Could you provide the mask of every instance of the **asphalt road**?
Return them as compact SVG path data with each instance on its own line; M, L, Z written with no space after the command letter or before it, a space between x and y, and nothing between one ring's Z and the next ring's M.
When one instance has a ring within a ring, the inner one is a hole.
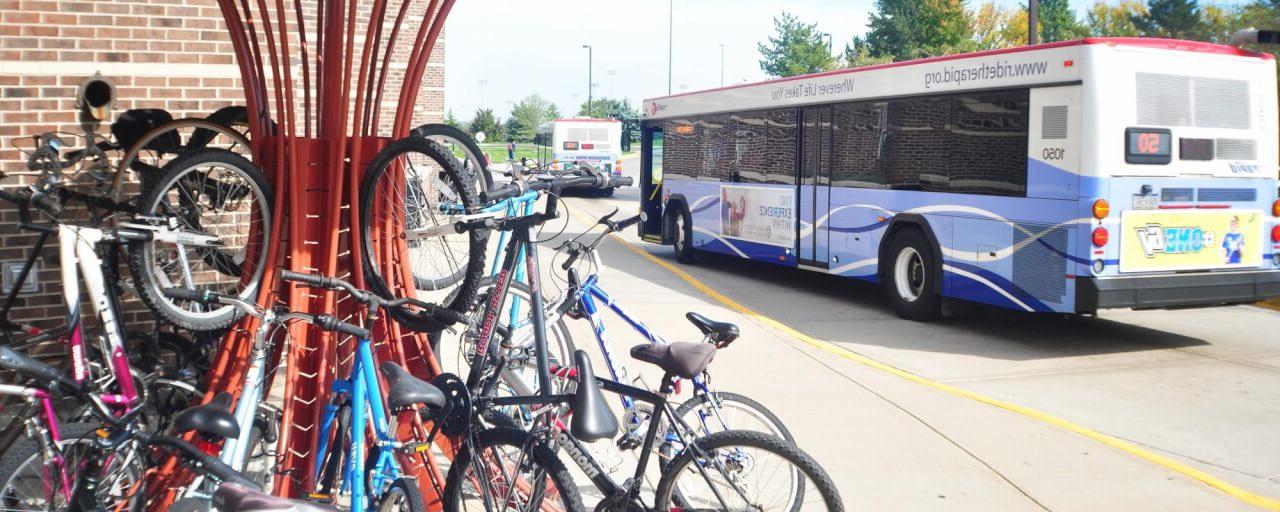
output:
M892 510L1255 510L1280 493L1280 312L1249 306L1173 311L1105 311L1096 318L1048 316L994 310L928 324L900 320L889 310L877 285L720 257L704 258L697 266L676 264L670 247L644 243L628 232L624 242L688 273L691 278L760 316L746 315L615 239L602 246L606 265L600 279L610 294L668 339L697 341L697 332L682 316L692 310L741 326L742 339L718 355L712 369L716 387L753 396L778 413L796 435L799 444L831 472L849 509ZM609 199L580 197L566 199L579 214L570 218L568 232L580 231L582 214L596 216L618 206L624 213L637 211L638 191L631 187ZM617 353L641 340L614 319L605 321ZM579 349L593 345L589 324L574 321L571 327ZM1128 449L1098 440L1104 435L1119 439Z

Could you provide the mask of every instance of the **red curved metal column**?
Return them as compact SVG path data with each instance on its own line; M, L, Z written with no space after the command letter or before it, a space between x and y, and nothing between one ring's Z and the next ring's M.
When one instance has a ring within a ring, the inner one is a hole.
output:
M289 286L278 280L275 268L340 276L364 287L358 236L352 236L352 224L358 224L358 185L363 171L376 152L391 140L408 134L423 72L454 0L217 0L235 51L246 98L254 157L275 187L276 216L271 220L274 236L268 245L268 266L258 299L260 304L281 304L296 310L328 313L364 324L363 314L342 297ZM319 420L334 377L350 367L355 342L300 325L291 326L284 351L284 410L275 494L300 497L316 488L312 479ZM419 376L430 378L440 372L424 335L403 330L384 318L374 325L377 358L398 361ZM220 391L238 391L247 363L255 320L245 319L223 341L207 380L208 398ZM418 459L402 461L409 472L417 476L429 505L438 508L438 492L444 480L428 454ZM404 274L400 287L413 283L396 250L380 251L386 261L370 263ZM180 482L175 461L168 461L155 473L162 482L150 489L170 489ZM378 130L383 93L397 97L391 129ZM402 62L393 60L398 39L411 30L417 35ZM402 436L425 433L414 415L405 415L400 423ZM397 90L387 82L392 67L406 70ZM162 496L151 505L165 508L173 496Z

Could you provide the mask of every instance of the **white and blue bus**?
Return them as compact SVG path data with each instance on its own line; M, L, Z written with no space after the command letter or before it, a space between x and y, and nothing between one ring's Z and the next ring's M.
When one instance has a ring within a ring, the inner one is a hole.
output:
M1277 199L1277 67L1271 56L1222 45L1159 39L1097 38L856 68L650 99L643 103L641 163L642 236L649 241L674 245L679 260L689 262L705 251L883 283L896 312L908 319L938 317L947 298L1034 312L1091 313L1103 308L1167 308L1240 303L1280 296L1280 203Z
M537 128L535 136L535 143L538 147L539 159L544 162L560 162L552 167L557 171L566 163L586 162L595 167L610 174L621 174L621 152L622 122L617 119L575 118L563 118L544 123Z

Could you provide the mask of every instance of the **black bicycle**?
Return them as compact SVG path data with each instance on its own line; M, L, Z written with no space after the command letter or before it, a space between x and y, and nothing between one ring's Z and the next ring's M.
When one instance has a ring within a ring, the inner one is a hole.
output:
M691 379L703 373L714 357L717 346L707 343L642 344L631 349L633 358L662 367L664 373L658 393L595 377L585 351L574 352L574 366L559 366L549 360L536 251L531 234L538 225L557 216L557 201L547 201L543 212L500 220L480 219L458 223L456 230L493 228L511 232L512 241L504 255L503 264L482 312L467 385L472 417L466 423L465 443L450 469L444 495L445 510L522 510L549 509L583 510L580 492L557 454L561 449L584 472L604 498L595 510L656 510L689 509L740 510L801 510L810 507L836 511L844 509L831 479L811 457L784 440L759 432L728 430L701 437L678 416L668 400L678 379ZM538 380L537 392L528 396L494 396L507 355L495 347L493 318L501 309L521 255L526 265ZM620 447L641 448L635 474L624 482L616 482L586 448L584 444L614 438L619 425L604 400L601 389L649 404L653 413L641 438L638 429L618 440ZM486 201L498 201L536 190L557 191L570 186L603 187L630 185L630 179L590 175L516 183L486 195ZM674 436L680 449L660 471L656 494L649 503L640 496L650 457L660 436ZM528 432L507 426L515 423L500 412L509 406L532 409L536 416ZM551 373L577 380L572 393L553 393Z

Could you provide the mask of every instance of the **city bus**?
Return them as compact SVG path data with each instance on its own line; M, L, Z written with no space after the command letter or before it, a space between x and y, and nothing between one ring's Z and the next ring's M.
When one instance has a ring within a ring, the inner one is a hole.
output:
M649 99L643 103L641 161L642 238L674 246L678 261L693 262L702 251L882 283L892 306L901 317L926 321L942 314L945 306L978 303L1024 311L1087 314L1105 308L1175 308L1252 302L1280 295L1280 203L1277 199L1277 68L1271 55L1208 43L1143 38L1093 38L839 70Z
M538 147L539 160L543 162L587 162L600 169L612 173L621 168L621 151L622 121L615 119L575 118L551 120L539 126L535 135L535 143Z

